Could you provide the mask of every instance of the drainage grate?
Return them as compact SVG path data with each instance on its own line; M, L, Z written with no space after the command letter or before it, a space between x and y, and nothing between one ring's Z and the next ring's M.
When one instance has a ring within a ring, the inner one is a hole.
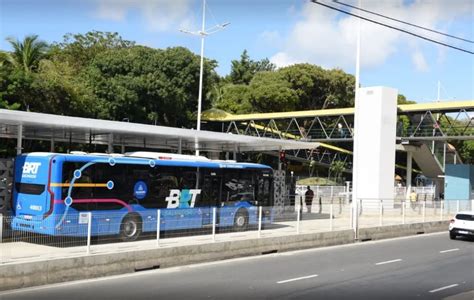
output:
M160 265L154 265L150 267L139 268L135 268L135 272L149 271L151 270L160 269Z

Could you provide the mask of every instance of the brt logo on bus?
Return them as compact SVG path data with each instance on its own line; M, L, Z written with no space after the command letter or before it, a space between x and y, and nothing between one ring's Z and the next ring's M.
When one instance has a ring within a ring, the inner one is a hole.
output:
M167 208L192 208L195 206L195 202L197 197L201 192L201 190L199 189L183 189L185 190L172 189L170 192L169 196L164 199L168 202Z
M25 162L22 168L22 177L31 178L36 178L39 168L41 165L41 163L39 162Z

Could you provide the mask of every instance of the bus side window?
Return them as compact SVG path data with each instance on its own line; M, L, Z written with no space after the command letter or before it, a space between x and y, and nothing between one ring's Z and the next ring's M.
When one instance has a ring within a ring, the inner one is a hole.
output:
M71 193L70 195L73 200L81 199L91 199L92 197L93 188L89 185L92 183L93 168L89 167L82 171L81 177L75 180L74 184L71 188ZM65 199L68 195L69 185L72 181L74 177L74 171L79 169L86 163L72 162L64 162L62 172L62 183L66 184L62 187L62 198ZM74 203L74 200L71 208L81 211L92 209L91 208L89 203Z
M93 195L95 199L109 199L125 201L127 202L126 186L124 178L127 165L117 164L113 166L107 163L98 163L93 166L94 170L94 183L98 184L100 185L93 188ZM96 210L111 210L123 208L123 205L115 202L110 201L110 202L103 201L92 204ZM103 185L109 182L113 182L113 188L111 189Z
M255 200L255 187L252 172L239 170L240 171L233 170L229 170L225 173L223 189L224 195L224 201L229 202L245 201L254 202Z
M196 205L202 207L217 206L220 202L221 182L221 176L216 176L204 175L201 190L201 195L200 201Z
M259 203L259 205L265 206L269 206L270 204L271 190L271 182L270 178L262 177L258 177L258 182L257 199Z

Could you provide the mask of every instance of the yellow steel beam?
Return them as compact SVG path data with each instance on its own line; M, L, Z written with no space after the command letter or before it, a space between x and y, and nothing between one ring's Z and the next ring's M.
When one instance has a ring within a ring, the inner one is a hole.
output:
M280 119L297 118L330 116L349 115L354 114L354 107L349 108L342 108L317 110L282 112L266 113L259 113L235 115L223 112L219 114L203 112L202 119L206 121L216 121L223 122L238 121L261 120ZM468 100L466 101L434 102L430 103L423 103L398 105L398 111L401 113L406 113L424 111L435 111L450 112L457 111L461 109L466 109L470 110L474 109L474 100Z

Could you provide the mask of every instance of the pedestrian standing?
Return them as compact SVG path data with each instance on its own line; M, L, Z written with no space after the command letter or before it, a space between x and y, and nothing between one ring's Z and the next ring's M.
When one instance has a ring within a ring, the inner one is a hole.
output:
M307 209L308 213L311 213L312 202L313 200L314 194L313 190L311 190L310 186L307 186L307 191L305 193L305 202Z

